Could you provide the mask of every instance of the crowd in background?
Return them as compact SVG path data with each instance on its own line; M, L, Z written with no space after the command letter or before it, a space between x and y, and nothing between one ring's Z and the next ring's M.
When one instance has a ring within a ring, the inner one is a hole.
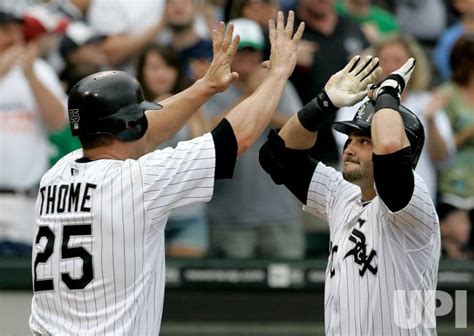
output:
M267 23L280 10L295 10L297 21L305 21L306 27L298 52L298 63L268 128L279 128L296 112L319 93L330 76L342 68L353 55L369 53L379 57L384 76L398 68L411 56L418 62L411 80L401 99L401 103L415 113L424 123L426 140L424 149L416 170L424 179L438 210L444 258L472 259L474 210L474 100L474 0L134 0L1 0L0 12L0 255L27 255L31 253L34 210L38 184L43 173L63 155L79 147L79 142L70 133L66 109L67 93L78 80L97 71L119 69L132 73L140 82L147 100L160 101L181 91L203 76L212 58L211 31L219 21L233 22L241 40L232 67L241 76L228 90L211 98L175 136L161 146L168 147L210 131L229 110L252 93L267 75L260 63L268 58L270 50ZM237 162L233 180L217 180L211 203L177 209L170 215L165 233L168 257L301 258L327 255L328 229L324 222L305 214L300 203L282 187L274 184L258 163L258 151L266 138L268 131ZM320 131L312 153L316 159L338 168L345 139L331 129L332 121L352 119L359 107L342 108Z

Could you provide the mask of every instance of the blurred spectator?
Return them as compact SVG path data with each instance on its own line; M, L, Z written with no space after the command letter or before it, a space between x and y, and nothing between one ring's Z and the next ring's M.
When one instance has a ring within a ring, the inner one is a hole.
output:
M48 144L47 131L64 128L66 121L65 104L65 96L59 81L52 68L38 57L39 49L35 43L26 44L23 34L21 20L7 12L0 12L0 160L1 164L0 177L0 253L30 254L33 230L34 207L39 180L48 167ZM8 249L2 251L3 246Z
M194 59L209 59L212 54L212 43L209 39L205 39L199 36L194 26L198 12L198 7L195 0L168 0L165 7L166 27L170 29L171 34L169 43L172 48L179 53L181 63L186 76L192 79L192 75L189 62L191 56Z
M136 70L130 64L146 46L159 40L165 43L169 41L169 32L166 31L167 22L168 18L165 14L165 6L172 1L179 7L177 15L183 18L188 14L182 12L188 2L194 5L194 0L159 0L141 1L137 4L136 2L127 0L93 0L90 6L89 13L89 22L92 28L96 31L107 36L104 46L108 59L109 64L115 67L119 66L132 73ZM200 37L209 37L208 25L200 12L197 18L192 25Z
M54 69L58 73L63 69L63 61L58 52L59 41L62 34L63 34L69 23L68 19L61 13L54 11L48 6L39 3L27 8L23 11L21 16L23 20L23 30L24 36L27 42L34 41L40 46L40 57L47 61Z
M435 42L446 27L447 23L446 6L444 0L399 0L394 2L396 17L402 31L409 33L425 45L433 46Z
M468 245L470 234L472 227L469 219L469 215L467 210L455 206L447 203L442 203L438 205L437 210L440 222L441 239L442 247L442 257L449 259L474 259L474 255Z
M211 247L215 255L233 258L265 257L270 258L298 258L303 256L304 252L303 232L294 197L281 188L274 184L258 163L258 151L266 140L267 130L246 153L239 157L234 172L233 180L216 181L213 199L208 205L208 215L211 231ZM256 22L246 19L237 19L232 21L235 26L234 34L240 34L240 43L232 64L232 70L239 73L239 80L230 86L228 90L213 97L204 106L204 111L214 125L220 121L227 111L254 92L258 85L265 80L266 72L262 67L264 42L262 30ZM288 81L279 105L271 122L272 127L281 127L290 117L302 107L296 92Z
M437 182L437 174L436 169L453 157L455 150L454 140L450 123L442 108L442 101L434 100L432 94L427 91L430 78L430 73L428 60L422 49L415 40L407 35L396 34L385 38L375 45L372 54L380 58L380 65L383 70L381 78L386 77L401 66L411 57L416 58L416 66L407 87L401 96L401 103L419 117L425 128L425 148L420 157L416 170L424 180L430 192L432 199L436 202ZM360 104L351 107L339 109L337 120L351 120L355 114ZM346 137L335 131L341 153Z
M398 31L398 25L394 16L386 10L372 4L370 0L338 0L336 4L336 9L339 14L349 16L360 24L368 40L372 43L387 35Z
M190 74L188 74L189 78L193 81L195 81L203 77L209 67L212 60L212 50L205 46L202 48L194 48L187 53L187 56L190 69Z
M460 21L446 29L439 39L433 51L433 61L440 76L443 81L448 80L451 75L450 61L449 61L452 48L458 39L464 34L474 34L474 1L470 0L451 0L452 6L460 13Z
M66 87L67 93L76 82L84 77L99 71L107 70L109 67L107 62L107 58L103 49L103 42L105 36L97 34L88 26L82 22L76 22L70 24L66 30L60 42L59 51L65 62L65 67L60 76Z
M365 36L358 25L352 19L336 14L334 7L334 0L300 0L296 11L297 21L304 21L306 26L302 41L298 47L298 62L291 79L296 88L301 99L305 105L319 93L330 76L344 67L351 55L359 53L369 45ZM330 126L334 120L328 120L325 126L320 129L315 148L315 158L330 165L336 166L339 159L336 143Z
M68 20L60 15L52 12L44 6L37 5L27 9L22 15L23 27L23 32L25 39L27 42L38 39L44 36L51 35L59 35L64 32L68 24Z
M297 6L298 0L278 0L280 7L283 12L287 12L290 10L295 10Z
M92 29L103 35L108 36L104 44L104 49L108 59L108 63L115 67L120 66L131 72L134 70L130 63L146 46L154 41L159 33L163 31L165 24L164 9L166 0L139 1L138 5L135 1L123 0L93 0L90 6L88 14L88 19Z
M155 45L151 45L145 49L138 59L137 72L137 77L142 86L145 98L149 101L160 101L185 89L190 83L186 79L182 71L178 55L170 49ZM202 202L173 210L169 216L165 231L166 253L167 257L202 257L207 254L209 247L209 238L208 225L205 213L205 206ZM162 148L175 147L179 141L184 141L202 135L206 129L201 112L199 110L179 132L160 146Z
M277 15L279 8L277 0L237 0L233 2L233 6L231 12L231 19L242 18L246 18L254 21L258 23L263 31L265 40L264 59L268 59L271 48L268 31L268 21L271 19L276 20Z
M50 8L53 12L56 12L61 14L65 17L72 22L81 21L85 22L90 4L92 0L58 0L60 1L55 1L51 3Z
M452 71L452 77L451 81L442 86L439 94L444 96L445 110L453 129L457 152L450 165L441 170L440 177L440 191L444 197L448 194L463 198L474 205L474 175L472 172L474 165L474 36L462 36L456 43L453 48L450 59L450 64Z
M227 0L202 0L197 2L200 13L201 13L206 23L209 32L216 28L219 21L225 21L224 16L224 7Z

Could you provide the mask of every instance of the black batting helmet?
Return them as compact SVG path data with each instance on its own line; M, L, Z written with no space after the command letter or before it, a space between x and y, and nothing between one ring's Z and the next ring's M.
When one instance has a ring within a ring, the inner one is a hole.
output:
M413 155L413 167L415 168L422 151L425 139L424 127L418 117L412 112L400 104L398 113L399 112L402 118L407 136L411 146ZM353 119L354 120L349 121L335 122L332 127L337 131L349 135L351 131L357 130L370 136L371 128L371 122L375 109L375 103L371 101L366 101L359 109Z
M86 77L73 86L69 94L68 103L69 120L73 136L83 136L99 134L111 134L123 141L133 141L142 137L146 132L148 125L145 110L157 110L163 107L156 103L144 101L142 90L140 85L134 77L123 71L102 71Z

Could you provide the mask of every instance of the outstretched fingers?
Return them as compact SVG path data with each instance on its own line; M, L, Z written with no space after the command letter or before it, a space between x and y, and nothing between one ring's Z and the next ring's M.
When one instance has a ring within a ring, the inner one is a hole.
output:
M233 58L238 48L238 45L240 41L240 36L238 35L236 35L233 39L230 46L227 50L227 55Z
M360 76L360 75L363 71L367 69L372 62L373 61L373 57L369 55L367 56L366 56L364 60L359 61L354 70L353 69L354 76Z
M214 55L221 50L221 46L223 39L225 30L225 26L224 22L221 21L219 24L218 28L212 31L212 35L213 49Z
M352 72L354 69L358 64L360 60L360 55L356 55L347 63L343 70L346 73Z
M359 77L361 82L367 78L369 76L378 68L379 64L379 60L376 56L375 58L373 58L367 63L366 67L362 70L358 76Z
M303 22L301 22L296 32L293 37L293 41L297 44L301 41L305 27L305 23Z
M233 33L234 29L234 26L231 22L230 25L229 23L225 32L225 36L223 41L222 44L222 49L226 51L228 50L231 44L232 40Z
M368 85L375 83L379 80L379 78L382 73L382 68L379 66L377 66L374 70L361 81L361 85L364 87L368 87Z
M281 33L284 29L284 17L283 12L279 11L277 17L277 28L276 26L277 33Z
M293 34L294 22L295 16L293 11L289 11L287 22L285 29L285 34L287 38L291 38Z
M270 19L268 23L269 31L269 37L271 44L272 45L273 45L275 40L276 34L275 22L271 19Z
M399 75L406 76L412 72L410 71L413 71L415 64L415 59L413 58L409 58L405 63L397 72L401 74Z

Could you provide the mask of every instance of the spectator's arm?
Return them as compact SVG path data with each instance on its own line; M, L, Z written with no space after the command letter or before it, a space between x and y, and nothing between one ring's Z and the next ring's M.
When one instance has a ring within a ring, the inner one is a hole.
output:
M37 75L34 70L34 63L39 51L37 44L29 44L24 51L19 57L19 63L22 67L25 76L33 93L44 123L47 128L52 131L59 130L65 126L66 122L66 116L64 106L60 99L52 93Z
M449 158L455 149L454 139L449 121L442 110L446 105L449 99L449 94L440 90L440 91L435 92L431 100L427 106L424 113L426 120L427 131L429 140L427 144L429 153L432 161L439 164L449 159Z
M474 138L474 124L471 124L462 130L458 132L454 135L456 146L458 148L462 146L465 142L473 138Z
M431 160L435 163L442 162L449 157L449 152L448 147L437 126L433 117L427 120L428 140L428 149L430 154Z
M64 107L62 103L36 76L36 74L28 78L29 83L34 95L43 119L45 124L49 130L60 130L65 126L66 122L66 117Z
M115 66L120 65L139 53L144 47L152 42L158 33L162 31L164 24L161 22L153 25L141 33L135 34L122 34L109 36L104 42L104 50L109 64Z

